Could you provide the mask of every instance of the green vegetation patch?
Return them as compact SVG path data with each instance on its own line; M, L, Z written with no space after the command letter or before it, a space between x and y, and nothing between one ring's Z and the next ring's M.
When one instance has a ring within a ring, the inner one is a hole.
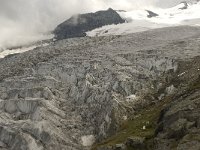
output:
M189 90L191 90L200 89L200 75L196 80L189 85Z
M117 144L123 143L130 137L140 137L145 138L146 142L151 141L154 136L157 124L157 122L159 118L161 110L164 108L171 98L165 98L167 99L163 101L156 105L152 105L145 108L141 111L137 113L137 114L134 118L124 122L121 126L118 132L114 135L110 137L104 141L98 144L94 145L93 150L97 149L97 147L106 146L113 146Z

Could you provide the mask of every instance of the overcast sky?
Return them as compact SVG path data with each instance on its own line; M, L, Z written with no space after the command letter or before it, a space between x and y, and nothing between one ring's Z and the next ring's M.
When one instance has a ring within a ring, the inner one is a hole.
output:
M34 40L38 39L42 39L43 37L41 33L52 30L60 23L69 17L73 14L77 13L81 13L99 10L102 9L106 9L109 7L116 9L122 9L127 10L152 6L158 6L167 7L173 5L182 0L0 0L0 47L12 46L13 45L20 44Z

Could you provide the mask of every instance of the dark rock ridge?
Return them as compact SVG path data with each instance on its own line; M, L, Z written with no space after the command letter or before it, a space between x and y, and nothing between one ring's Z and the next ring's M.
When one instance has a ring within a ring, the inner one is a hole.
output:
M148 13L147 17L150 18L160 16L158 14L153 12L149 10L146 10Z
M117 12L110 8L108 10L104 11L99 11L95 13L80 14L75 16L72 16L71 18L57 26L53 33L55 34L55 38L58 39L62 39L78 37L82 37L86 36L86 32L94 29L97 28L107 25L123 23L126 21L122 19Z
M178 9L184 10L188 8L188 3L185 1L180 3L184 4L185 5L181 8Z

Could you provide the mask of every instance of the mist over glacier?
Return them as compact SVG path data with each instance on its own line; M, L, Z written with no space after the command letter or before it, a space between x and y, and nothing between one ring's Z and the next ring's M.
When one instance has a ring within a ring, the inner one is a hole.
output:
M67 0L33 0L29 1L25 0L0 0L0 34L1 32L0 41L0 49L22 45L28 43L39 40L45 39L50 37L49 33L60 23L70 17L71 15L79 13L83 13L100 10L101 9L106 9L111 6L113 9L117 9L130 10L146 8L151 7L169 7L181 1L181 0L149 0L142 0L138 1L134 0L75 0L71 1Z

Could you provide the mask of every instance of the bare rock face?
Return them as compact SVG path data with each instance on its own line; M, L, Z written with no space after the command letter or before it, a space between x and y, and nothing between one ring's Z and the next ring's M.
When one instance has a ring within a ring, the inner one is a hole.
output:
M188 9L188 3L185 1L184 1L181 3L185 5L181 8L178 8L182 10Z
M149 10L146 10L148 13L147 17L150 18L160 16L158 14L153 12Z
M178 60L193 58L199 54L199 37L200 29L195 27L184 27L180 27L159 29L145 32L122 36L97 37L93 38L88 37L58 41L48 46L40 48L27 52L0 59L0 148L8 150L79 150L90 149L92 144L101 140L115 133L121 121L125 120L128 115L139 107L140 102L138 98L145 92L151 89L157 90L160 87L159 80L163 73L176 72L178 67ZM188 124L184 119L173 126L179 126L182 132L181 126L190 125L193 121ZM172 91L170 85L165 94ZM186 106L186 102L181 105ZM178 133L180 129L176 129Z
M162 112L158 124L155 140L157 144L155 149L170 149L175 148L179 150L184 149L198 150L200 147L200 125L199 127L200 111L199 107L200 105L200 71L199 73L200 64L199 57L195 57L191 62L181 63L181 68L179 73L180 73L178 78L184 82L181 83L184 88L177 93L173 98L173 100ZM184 72L184 74L181 74L180 72Z
M198 150L200 147L200 140L199 142L200 135L199 137L200 132L198 124L198 121L200 117L199 114L199 90L195 92L191 92L190 95L186 96L188 93L181 98L181 97L176 101L169 106L161 119L159 123L159 131L155 139L155 140L157 144L156 149L171 149L175 146L178 150L185 149Z
M108 10L104 11L99 11L95 13L81 14L74 16L71 17L71 18L57 26L58 27L54 30L55 38L58 39L64 39L78 37L82 37L86 36L86 32L94 29L97 28L107 25L123 23L126 21L122 19L117 12L110 8Z

